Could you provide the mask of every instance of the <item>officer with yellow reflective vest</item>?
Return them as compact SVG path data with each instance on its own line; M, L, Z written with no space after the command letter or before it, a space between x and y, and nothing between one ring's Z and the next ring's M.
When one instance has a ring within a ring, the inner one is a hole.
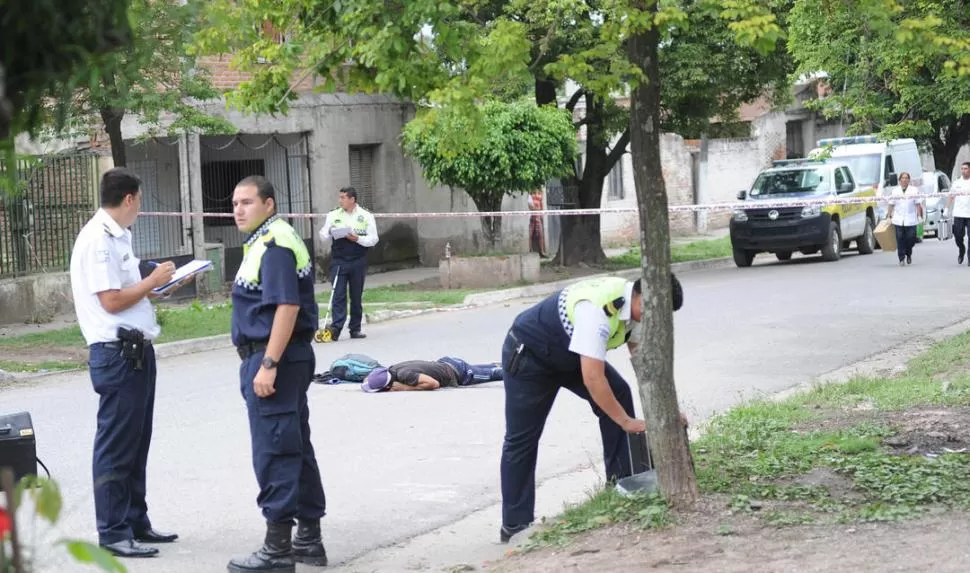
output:
M243 179L235 188L233 199L235 221L240 230L250 234L244 245L244 257L236 276L232 292L232 340L242 360L240 371L241 392L246 404L250 426L253 464L260 492L256 500L268 525L263 546L251 555L230 561L228 569L231 573L267 571L295 572L295 562L326 566L327 558L322 541L320 522L325 513L325 496L310 436L307 394L315 368L315 357L311 342L318 323L318 310L314 295L313 263L303 240L291 226L276 214L275 190L270 182L258 175ZM291 539L294 518L298 523L295 539Z
M333 289L331 310L333 320L323 329L326 333L321 342L337 341L347 318L347 294L349 289L350 303L349 331L351 338L367 338L361 331L362 317L362 296L367 269L368 250L379 242L375 216L357 203L357 191L352 187L343 187L339 193L339 207L329 212L319 234L322 241L332 240L330 278Z
M535 492L535 471L539 441L547 418L559 389L564 387L589 403L600 421L607 483L632 474L628 433L645 432L645 422L635 417L632 393L626 381L606 360L606 351L627 343L633 351L630 322L641 319L641 280L631 281L616 277L581 280L550 296L517 316L505 339L502 351L504 374L506 430L501 459L502 517L500 539L503 543L529 526L534 520ZM671 274L674 311L682 307L683 295L679 281Z

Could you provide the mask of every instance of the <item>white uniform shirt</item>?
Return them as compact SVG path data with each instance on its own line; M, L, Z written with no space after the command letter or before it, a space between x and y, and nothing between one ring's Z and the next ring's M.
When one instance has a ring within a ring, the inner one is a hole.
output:
M71 256L70 275L73 298L79 326L87 344L116 341L118 327L140 330L148 340L154 340L161 333L154 309L147 297L128 308L115 314L110 313L101 305L97 293L110 290L119 290L133 285L142 280L139 268L140 261L132 252L131 231L124 229L103 209L99 209L78 234Z
M377 244L379 239L375 217L368 211L356 204L354 210L350 212L344 211L345 214L351 221L360 214L364 216L367 222L367 230L366 235L359 235L357 243L363 247L370 248ZM333 238L330 233L333 223L334 212L332 210L326 217L324 225L321 229L319 235L324 242L331 240Z
M917 207L922 201L916 196L919 192L917 187L910 185L904 193L902 188L898 186L893 189L892 195L891 205L893 205L893 212L892 223L896 226L916 226L919 222Z
M970 195L954 197L952 217L970 218ZM965 179L961 176L954 181L951 187L951 191L956 192L963 192L970 193L970 179Z
M609 321L602 308L587 300L582 300L577 303L574 309L573 332L570 341L569 350L574 353L603 361L606 361L607 346L610 335ZM625 326L628 330L630 325L632 306L633 282L628 282L624 292L625 303L620 310L619 319L625 322Z

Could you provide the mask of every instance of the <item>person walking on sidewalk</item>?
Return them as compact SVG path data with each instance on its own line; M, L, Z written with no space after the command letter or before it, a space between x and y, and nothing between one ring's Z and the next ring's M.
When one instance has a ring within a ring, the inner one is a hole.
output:
M276 213L274 185L260 175L242 179L235 189L232 200L237 229L249 234L243 246L244 255L232 288L231 338L242 361L240 369L240 389L246 405L250 426L253 466L259 488L257 502L266 521L266 534L262 547L248 556L231 560L228 566L229 573L267 572L280 573L295 571L295 562L322 566L328 564L319 522L325 514L326 500L310 434L307 394L315 368L315 355L311 344L318 322L318 308L314 296L313 263L302 237ZM291 539L294 518L298 525L295 538Z
M913 248L917 239L917 227L923 216L923 210L922 203L918 196L919 190L915 187L910 186L911 178L909 172L902 172L899 176L899 185L892 191L887 217L891 219L896 231L897 253L900 267L912 263Z
M174 542L179 535L155 530L148 516L146 497L146 468L152 435L157 370L153 342L162 332L149 298L154 298L153 290L170 282L175 270L173 262L160 263L145 279L140 275L138 259L133 252L131 227L137 219L141 204L141 180L125 168L114 168L103 174L100 186L101 207L81 230L76 239L70 259L70 280L78 323L89 350L89 372L94 390L99 396L93 455L94 502L99 544L115 556L130 558L154 557L159 549L140 544Z
M349 329L351 338L366 338L361 331L362 319L362 295L367 269L367 257L370 249L378 243L379 238L374 215L357 204L357 191L352 187L343 187L339 193L339 207L329 212L319 234L322 241L332 240L330 278L333 290L331 324L325 327L331 332L331 341L337 341L347 318L347 290L350 296L350 310Z
M955 242L958 248L958 264L963 264L967 252L964 240L965 235L970 236L970 195L948 197L947 209L953 218L953 233ZM963 162L960 167L961 176L952 183L951 192L970 193L970 162ZM968 266L970 266L970 257L967 257Z

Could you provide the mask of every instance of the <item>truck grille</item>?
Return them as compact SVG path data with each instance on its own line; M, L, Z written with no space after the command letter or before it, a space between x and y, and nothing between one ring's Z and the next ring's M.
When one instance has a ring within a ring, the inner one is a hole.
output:
M777 221L788 221L801 218L802 207L788 207L790 208L768 209L746 209L749 220L756 221L771 221L768 214L775 209L778 213Z

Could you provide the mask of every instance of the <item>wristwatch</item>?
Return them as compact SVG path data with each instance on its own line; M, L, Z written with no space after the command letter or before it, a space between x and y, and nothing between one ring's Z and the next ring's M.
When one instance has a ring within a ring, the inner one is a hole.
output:
M261 362L262 367L266 369L274 369L278 366L279 362L275 360L268 356L264 356Z

